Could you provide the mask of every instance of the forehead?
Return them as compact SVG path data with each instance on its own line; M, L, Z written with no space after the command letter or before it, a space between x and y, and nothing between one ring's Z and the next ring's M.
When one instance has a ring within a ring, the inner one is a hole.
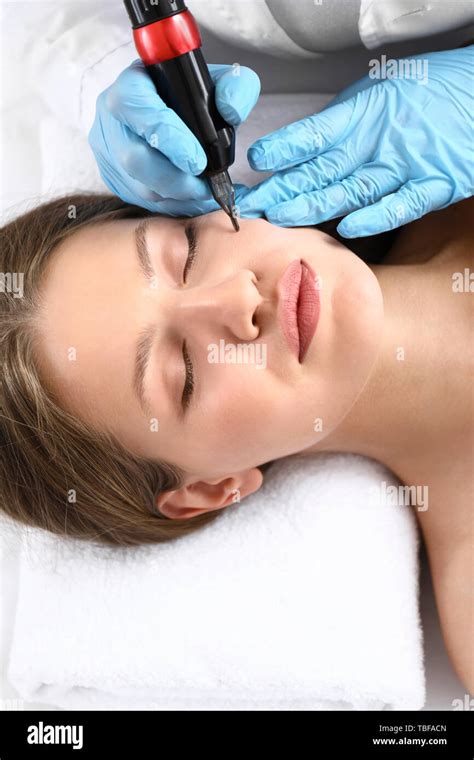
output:
M84 410L90 407L95 416L99 410L93 399L101 399L100 409L104 408L104 378L110 379L111 371L126 372L124 352L119 350L119 338L127 329L125 317L129 309L127 302L131 292L130 285L136 277L137 265L134 255L133 231L137 220L121 220L114 222L90 225L77 231L60 243L53 252L43 275L40 289L41 303L38 317L39 337L38 351L40 368L45 380L60 397L61 401L72 411Z
M133 230L139 220L132 219L122 219L114 221L92 223L76 230L63 240L53 249L45 271L45 277L42 285L51 295L53 282L59 275L67 276L71 273L79 275L84 264L93 264L95 269L100 267L101 263L106 264L114 252L123 253L130 250Z

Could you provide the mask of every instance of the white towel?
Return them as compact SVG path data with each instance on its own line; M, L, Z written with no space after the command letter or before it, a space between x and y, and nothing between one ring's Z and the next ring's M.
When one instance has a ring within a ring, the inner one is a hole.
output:
M374 486L398 484L393 475L375 461L351 454L330 454L309 458L289 458L273 463L260 492L226 509L218 521L183 539L163 545L116 550L58 537L36 529L27 530L22 541L18 600L9 668L9 680L25 700L49 703L65 709L369 709L420 709L424 702L424 678L421 631L418 608L418 534L412 508L385 504L381 487L379 502L374 497Z

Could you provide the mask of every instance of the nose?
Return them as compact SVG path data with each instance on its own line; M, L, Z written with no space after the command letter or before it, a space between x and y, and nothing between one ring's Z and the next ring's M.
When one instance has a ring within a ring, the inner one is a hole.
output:
M175 327L183 330L188 334L192 331L196 331L198 335L204 332L212 337L226 329L236 338L242 341L251 341L258 337L259 329L255 321L255 314L258 307L264 300L257 287L258 279L251 270L242 270L213 285L198 286L183 290L176 294L176 298L172 308L171 318Z

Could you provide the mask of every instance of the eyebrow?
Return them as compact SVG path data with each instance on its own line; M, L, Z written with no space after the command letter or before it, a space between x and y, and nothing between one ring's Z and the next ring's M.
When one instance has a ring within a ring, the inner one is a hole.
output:
M138 399L143 410L147 415L151 414L151 405L145 395L144 383L144 379L149 361L155 332L154 328L151 324L141 334L136 346L133 383L134 392Z
M150 218L148 217L141 220L136 226L134 232L137 255L141 271L146 279L149 280L154 275L154 271L147 243L146 235L150 224Z
M132 385L135 394L139 401L141 407L145 414L151 414L151 404L145 395L144 382L147 367L149 362L154 336L154 327L151 324L142 331L136 345L133 379ZM150 218L143 218L136 226L134 230L134 234L137 256L141 272L148 282L153 276L154 272L146 238L146 234L149 227Z

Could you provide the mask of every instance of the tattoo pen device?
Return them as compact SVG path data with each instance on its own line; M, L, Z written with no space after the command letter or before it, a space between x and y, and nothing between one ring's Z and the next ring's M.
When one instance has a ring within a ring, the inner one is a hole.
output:
M206 178L216 201L229 216L236 232L239 228L235 207L235 191L227 169L235 160L235 132L233 127L225 122L217 110L214 94L215 86L211 78L201 49L202 43L197 23L183 0L123 0L132 24L135 46L160 96L167 106L176 112L200 142L208 159L207 167L200 176Z

